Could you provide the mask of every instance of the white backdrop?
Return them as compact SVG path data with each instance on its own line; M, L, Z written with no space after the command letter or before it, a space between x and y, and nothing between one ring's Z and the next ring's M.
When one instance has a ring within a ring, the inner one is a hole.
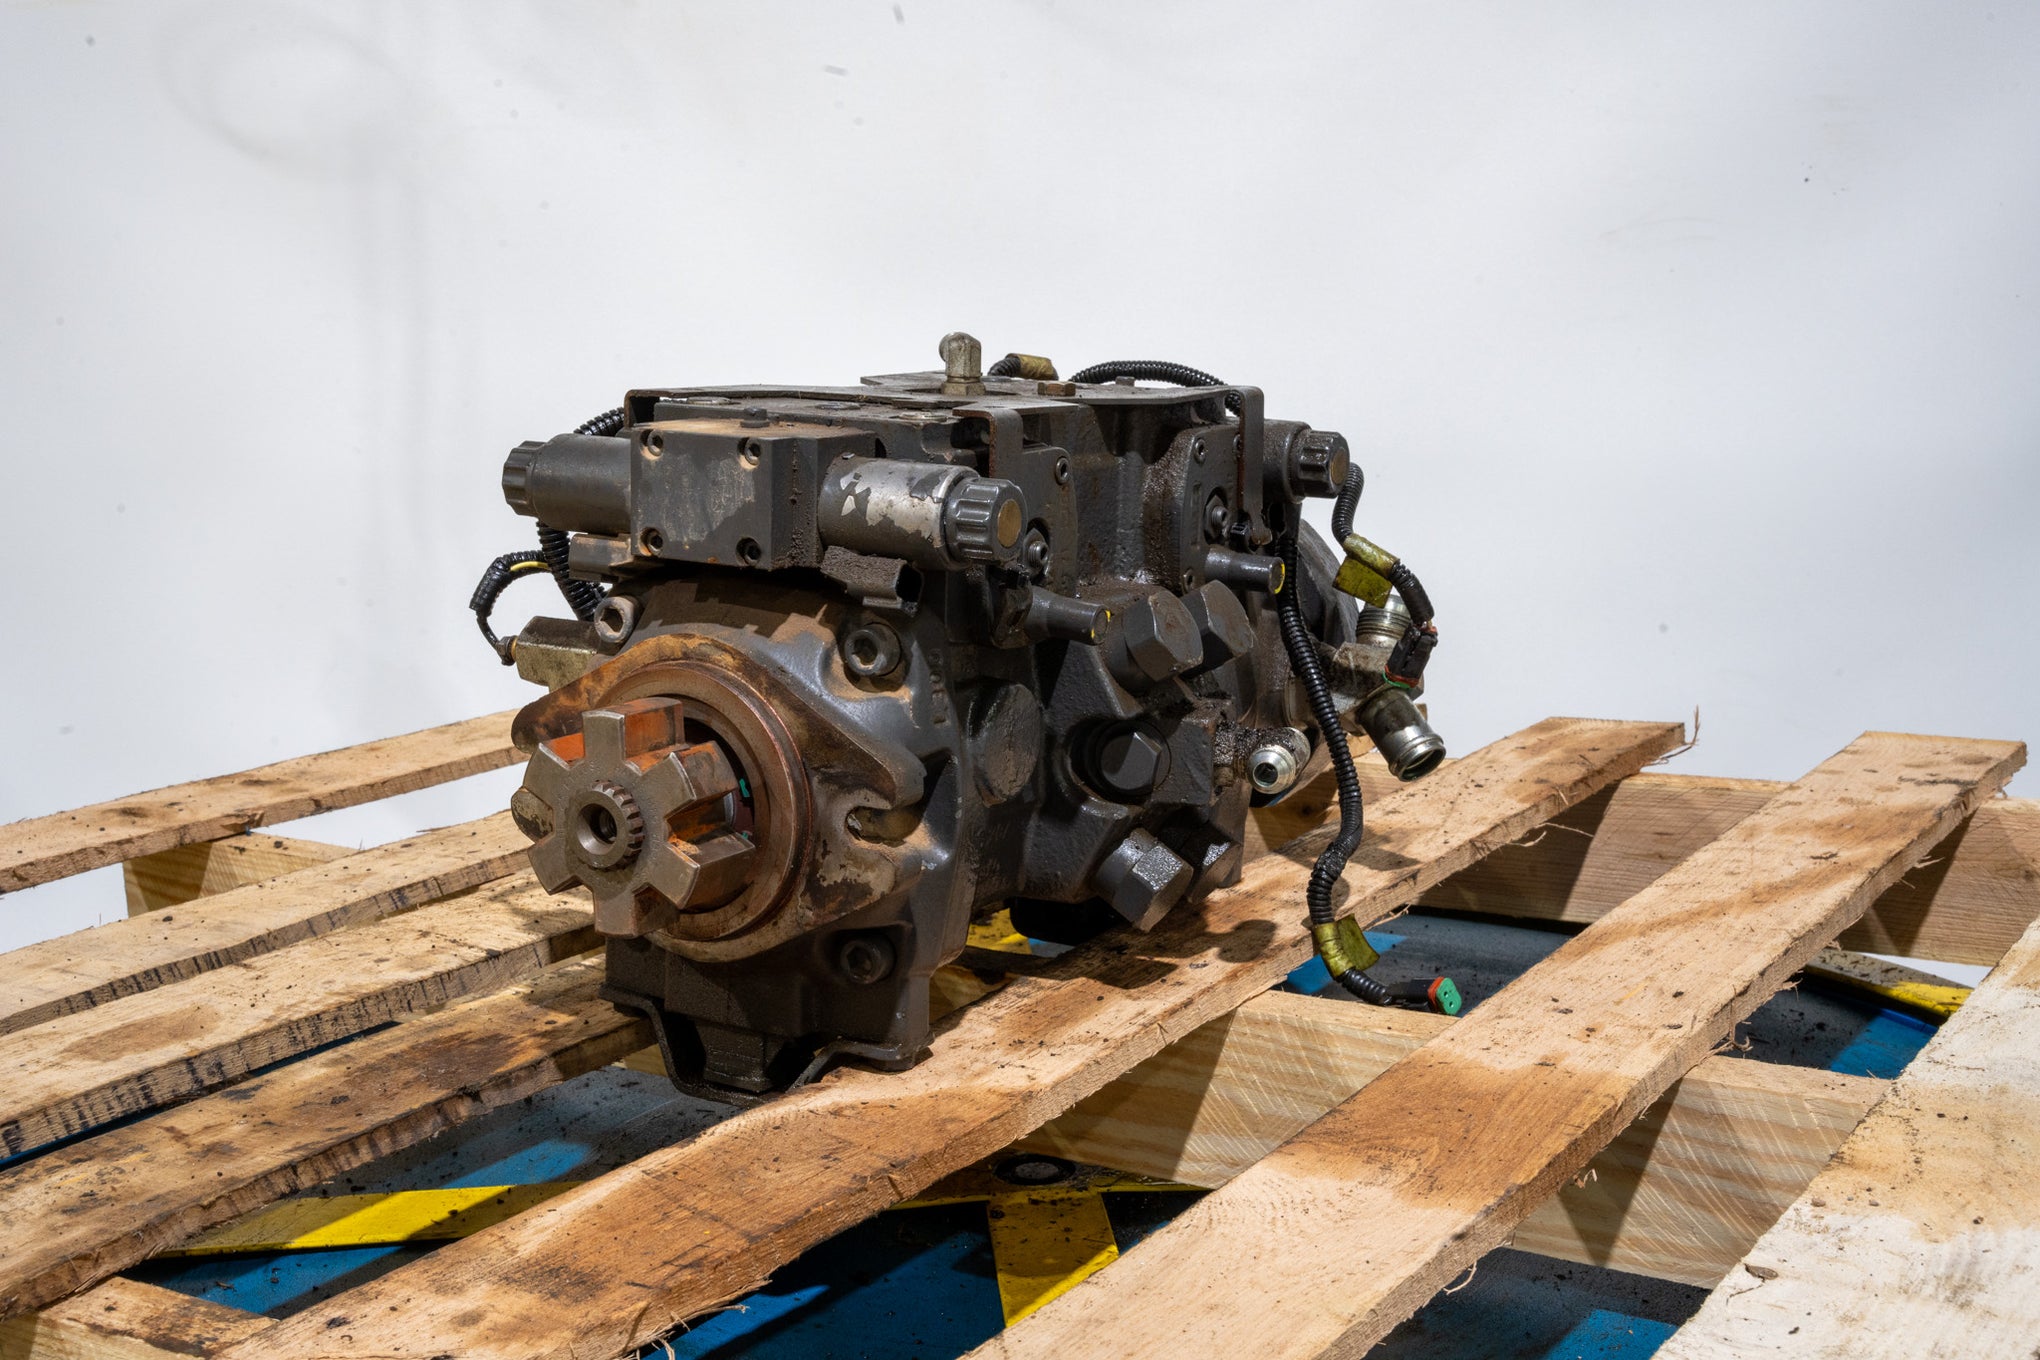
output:
M1441 610L1432 716L1461 753L1549 713L1704 720L1686 771L1791 778L1867 727L2033 738L2040 659L2029 598L2040 580L2032 523L2040 488L2040 9L2031 6L1170 4L130 3L0 7L0 395L5 395L2 821L513 706L532 693L488 655L463 604L484 562L530 540L495 486L508 447L567 428L637 384L822 379L930 365L947 329L1078 365L1113 357L1169 357L1267 388L1271 412L1345 430L1371 473L1360 525L1418 565ZM365 843L502 806L509 773L307 823L303 833ZM107 870L0 904L0 946L121 915L118 875ZM503 603L509 623L557 602L522 584Z

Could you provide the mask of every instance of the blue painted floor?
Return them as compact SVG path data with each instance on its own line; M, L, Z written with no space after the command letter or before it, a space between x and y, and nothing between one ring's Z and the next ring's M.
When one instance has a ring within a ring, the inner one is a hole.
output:
M779 1270L767 1288L643 1354L701 1360L951 1360L995 1334L1002 1319L982 1204L896 1211L856 1226ZM1372 1354L1381 1360L1645 1360L1698 1305L1705 1290L1501 1249L1486 1256L1471 1279L1404 1322ZM611 1067L577 1079L335 1181L332 1192L524 1183L590 1177L700 1131L729 1112L676 1094L660 1079ZM1933 1034L1931 1023L1845 995L1805 986L1772 999L1741 1028L1751 1060L1786 1061L1860 1075L1893 1077ZM130 1272L139 1278L250 1311L284 1316L426 1253L423 1246L158 1262ZM1560 931L1416 912L1369 936L1384 957L1373 973L1388 984L1449 972L1473 1007L1563 941ZM1194 1203L1194 1194L1158 1192L1108 1195L1106 1203L1123 1251ZM1314 962L1291 975L1292 990L1338 995Z

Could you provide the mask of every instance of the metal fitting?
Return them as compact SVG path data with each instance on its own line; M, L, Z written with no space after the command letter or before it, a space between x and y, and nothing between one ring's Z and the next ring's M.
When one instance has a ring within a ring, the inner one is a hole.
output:
M1446 756L1446 746L1404 689L1386 684L1359 705L1358 719L1391 771L1400 781L1413 781L1437 768Z
M1279 557L1242 553L1222 548L1206 549L1204 560L1204 572L1208 578L1241 588L1279 595L1286 582L1286 567Z
M1279 728L1262 732L1260 741L1250 753L1247 763L1248 778L1257 794L1268 800L1278 799L1294 790L1308 761L1311 749L1308 735L1296 728Z
M1026 637L1037 640L1054 638L1096 645L1114 616L1113 611L1104 605L1062 595L1037 585L1029 589L1026 609L1020 625Z

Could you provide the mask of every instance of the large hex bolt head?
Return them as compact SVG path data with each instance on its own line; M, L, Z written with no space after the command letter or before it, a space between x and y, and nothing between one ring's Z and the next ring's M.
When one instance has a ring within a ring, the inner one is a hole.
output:
M1169 766L1168 751L1160 736L1143 723L1111 728L1098 739L1092 749L1092 765L1098 780L1108 794L1130 801L1145 796L1167 773Z
M1116 912L1140 930L1151 930L1184 895L1194 876L1192 867L1145 829L1136 829L1109 855L1093 877L1093 886Z
M1108 656L1113 672L1121 682L1137 688L1159 683L1199 665L1205 651L1197 622L1181 599L1165 591L1154 591L1114 611L1115 637Z
M1256 640L1252 624L1245 607L1231 589L1219 582L1213 580L1184 598L1184 603L1198 627L1203 651L1199 669L1208 669L1252 652Z

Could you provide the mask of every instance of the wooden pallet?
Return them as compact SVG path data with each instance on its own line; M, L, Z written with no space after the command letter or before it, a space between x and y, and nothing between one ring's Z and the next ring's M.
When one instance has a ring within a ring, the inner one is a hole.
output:
M1347 873L1343 910L1371 922L1406 904L1585 924L1559 951L1457 1021L1269 992L1310 951L1298 904L1328 795L1316 787L1263 814L1243 882L1147 935L1106 939L989 988L952 989L928 1059L904 1075L843 1070L604 1176L497 1205L486 1228L279 1322L122 1279L137 1262L513 1100L645 1048L645 1024L599 1001L600 960L585 903L544 895L521 866L521 837L499 816L348 854L247 829L500 766L515 758L502 715L0 828L0 890L125 860L136 916L0 957L0 1149L20 1157L0 1178L0 1234L0 1357L595 1357L624 1354L747 1292L806 1248L1015 1144L1218 1190L1120 1260L1031 1312L982 1348L1004 1355L1357 1355L1498 1243L1715 1288L1666 1356L1921 1352L2024 1353L2040 1330L2040 925L2040 803L1991 797L2024 759L2019 744L1869 733L1790 786L1644 772L1682 740L1678 725L1549 719L1402 787L1368 761L1369 836ZM1714 1056L1738 1022L1831 943L1998 967L1906 1072L1892 1083Z

